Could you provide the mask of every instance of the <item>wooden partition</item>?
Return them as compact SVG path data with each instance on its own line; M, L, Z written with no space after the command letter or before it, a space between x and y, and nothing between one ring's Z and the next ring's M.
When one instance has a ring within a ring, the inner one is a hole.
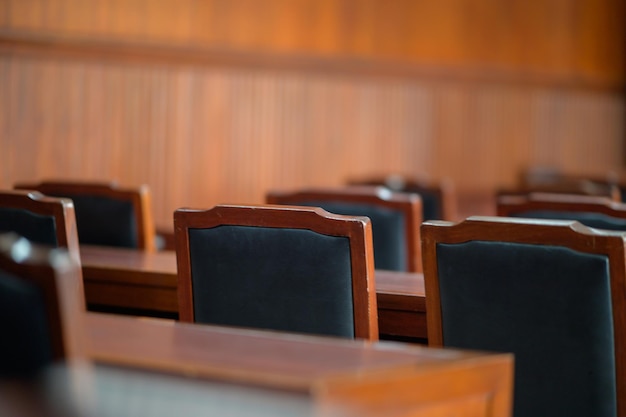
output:
M267 189L341 185L346 179L382 172L399 172L432 179L450 178L462 195L513 185L520 170L530 165L552 165L569 172L596 174L621 170L624 159L624 5L618 0L525 2L450 0L444 2L319 0L229 1L225 0L152 2L144 0L83 2L78 0L36 1L2 0L0 6L0 188L19 182L53 178L116 179L123 184L150 184L157 224L171 225L173 209L183 206L207 207L220 203L261 203Z

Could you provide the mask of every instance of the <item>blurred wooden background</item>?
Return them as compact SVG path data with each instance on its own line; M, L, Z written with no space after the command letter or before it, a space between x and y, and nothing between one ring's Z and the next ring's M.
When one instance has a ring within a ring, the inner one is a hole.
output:
M10 187L16 182L54 178L113 179L128 185L143 183L151 185L156 222L171 225L172 211L180 206L207 207L219 203L261 203L266 189L342 184L347 178L396 171L428 179L451 178L461 194L486 193L515 183L520 170L533 165L552 166L572 173L596 175L622 171L625 163L626 7L622 0L0 0L0 187Z

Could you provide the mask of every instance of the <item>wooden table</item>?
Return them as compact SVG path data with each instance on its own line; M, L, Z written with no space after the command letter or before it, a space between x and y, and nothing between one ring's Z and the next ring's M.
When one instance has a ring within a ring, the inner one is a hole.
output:
M389 342L376 343L252 330L92 313L86 315L87 347L90 357L103 364L131 367L196 378L230 382L289 392L295 399L320 406L333 405L332 410L341 410L340 415L368 416L381 415L406 416L412 415L429 416L509 416L511 408L513 357L508 354L492 354L435 349Z
M176 256L174 251L162 251L151 253L134 250L82 245L81 252L86 299L89 306L112 307L142 310L142 314L176 318L178 313ZM376 284L379 318L379 330L382 338L391 338L398 337L425 343L427 337L426 324L424 282L423 274L376 270Z
M84 316L87 364L71 363L53 366L35 383L0 380L0 415L51 417L126 417L131 416L154 417L188 416L271 417L279 416L334 417L414 416L435 417L451 415L462 417L507 417L511 416L513 369L513 355L440 350L389 342L376 343L184 323L167 320L88 313Z

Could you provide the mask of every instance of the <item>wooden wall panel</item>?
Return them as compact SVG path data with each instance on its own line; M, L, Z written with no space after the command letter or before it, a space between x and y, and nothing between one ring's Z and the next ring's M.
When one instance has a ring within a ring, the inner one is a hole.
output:
M260 203L267 189L340 184L348 178L377 173L399 172L431 179L451 178L462 192L486 192L515 183L519 170L530 165L552 165L572 173L597 174L623 170L625 103L624 3L619 0L552 0L534 3L524 0L392 0L92 0L0 0L0 187L47 178L116 179L125 184L147 183L152 187L156 222L170 225L173 209L183 206L205 207L219 203Z
M0 187L9 187L15 182L49 178L116 179L125 184L149 183L154 193L155 217L160 224L170 224L172 210L182 206L206 207L219 203L260 203L267 189L340 184L347 178L381 172L401 172L434 179L451 178L461 190L489 190L516 182L518 170L533 164L551 164L573 172L594 174L621 169L624 111L624 98L612 91L559 89L476 82L322 74L266 69L144 65L46 58L1 56L0 63L1 119L2 142Z
M126 42L133 41L234 51L323 57L383 60L431 66L436 70L449 67L477 71L524 73L591 81L614 85L624 82L626 55L625 47L626 3L622 0L553 0L539 1L515 0L189 0L0 0L0 28L13 31L23 31Z

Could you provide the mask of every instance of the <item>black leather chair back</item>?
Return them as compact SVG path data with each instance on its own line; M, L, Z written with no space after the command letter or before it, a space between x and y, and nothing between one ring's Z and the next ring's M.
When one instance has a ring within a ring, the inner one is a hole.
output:
M293 204L308 206L320 207L331 213L364 216L369 217L372 222L372 227L374 250L375 269L380 269L400 271L407 271L407 258L405 218L404 213L390 208L371 204L330 201L309 200L296 202Z
M53 357L44 301L41 291L33 284L23 280L5 271L0 270L0 321L2 325L2 341L0 345L0 378L29 377L34 376L52 362Z
M535 210L526 212L512 213L511 217L546 219L569 220L577 221L587 226L600 229L626 231L626 219L613 217L602 213L585 212L563 211L541 210Z
M350 241L344 237L327 236L307 230L225 225L213 228L190 230L189 237L195 318L196 322L225 325L252 327L283 331L354 338L354 321L352 295L352 278L350 262Z
M514 413L515 417L530 416L616 416L616 383L609 269L607 256L585 254L562 247L474 241L460 244L437 244L437 255L444 345L450 347L515 353L515 372Z
M25 209L4 207L0 207L0 233L5 232L13 232L28 239L33 242L56 247L60 244L57 240L57 230L54 216L37 214Z
M79 241L84 244L134 248L138 248L137 223L133 202L102 196L90 195L63 195L62 197L70 198L74 202Z

